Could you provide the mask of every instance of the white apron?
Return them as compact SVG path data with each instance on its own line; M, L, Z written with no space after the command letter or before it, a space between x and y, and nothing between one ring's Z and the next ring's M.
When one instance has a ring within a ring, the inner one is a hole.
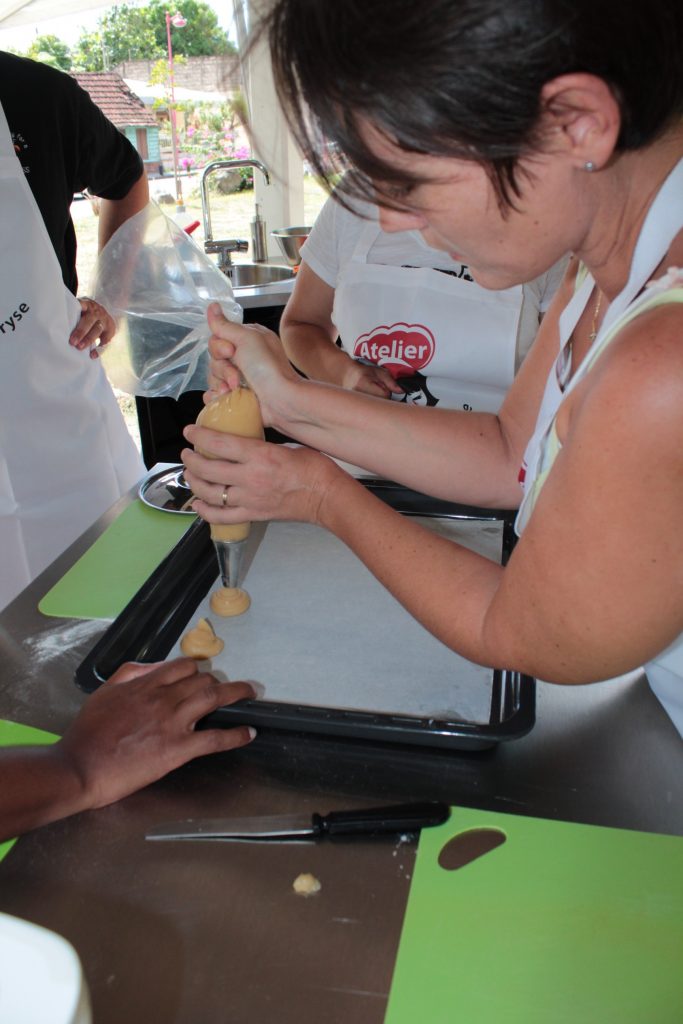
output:
M63 283L59 264L43 221L14 150L5 115L0 106L0 604L2 608L140 478L145 469L126 426L100 362L68 345L68 338L80 316L80 304Z
M409 402L469 410L497 412L514 378L517 337L524 290L519 285L502 291L489 291L453 275L428 268L411 268L369 264L366 256L381 230L374 220L363 227L351 259L341 273L336 286L332 317L346 352L355 358L385 366L395 378L415 378L415 390L406 397Z

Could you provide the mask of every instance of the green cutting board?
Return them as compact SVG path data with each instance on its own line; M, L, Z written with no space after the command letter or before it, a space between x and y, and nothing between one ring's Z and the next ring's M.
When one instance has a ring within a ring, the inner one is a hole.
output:
M682 838L454 808L449 822L438 828L422 830L385 1022L385 1024L618 1024L680 1024L683 1019L683 842ZM475 840L482 828L502 844L452 871L443 868L438 861L456 853L459 842Z
M174 514L151 508L138 500L127 507L88 550L41 600L38 607L42 614L67 618L116 618L163 559L178 542L197 517Z
M59 739L58 735L32 727L6 720L0 719L0 747L31 745L36 744L47 744L55 742ZM13 839L0 844L0 862L17 840Z

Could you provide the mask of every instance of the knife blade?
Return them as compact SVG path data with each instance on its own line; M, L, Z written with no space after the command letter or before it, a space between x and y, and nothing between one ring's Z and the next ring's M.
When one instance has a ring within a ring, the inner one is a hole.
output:
M323 816L319 813L276 816L259 816L240 818L192 819L156 826L146 834L146 839L155 841L164 840L294 841L339 836L368 836L384 834L415 832L423 828L439 825L448 819L451 811L446 803L433 801L420 802L347 811L335 811Z

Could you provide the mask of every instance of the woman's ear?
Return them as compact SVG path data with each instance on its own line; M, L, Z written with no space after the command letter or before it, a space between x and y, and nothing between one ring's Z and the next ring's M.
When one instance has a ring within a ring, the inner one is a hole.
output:
M613 154L621 127L621 114L615 97L608 85L599 77L585 73L574 73L561 76L550 81L543 87L541 95L542 109L541 119L545 135L553 138L553 148L557 145L562 147L579 169L597 170L605 166Z

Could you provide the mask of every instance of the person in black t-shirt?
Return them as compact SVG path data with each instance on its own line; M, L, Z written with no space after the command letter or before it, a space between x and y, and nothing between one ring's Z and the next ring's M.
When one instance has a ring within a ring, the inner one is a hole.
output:
M142 160L130 142L106 117L71 76L41 63L0 51L0 99L9 125L14 147L42 216L60 264L65 285L76 295L78 286L76 267L76 236L70 210L74 194L85 190L101 198L98 241L100 250L121 224L144 207L150 198ZM89 348L92 358L114 336L114 320L101 305L86 297L79 299L83 315L68 341L78 349Z
M0 290L2 332L0 386L3 428L0 432L0 542L4 567L0 579L0 609L9 602L144 474L144 466L97 355L114 335L117 327L105 308L89 298L76 298L76 239L70 215L74 192L88 186L103 197L99 244L104 245L117 227L149 202L145 170L136 152L70 76L28 59L0 52L0 151L1 155L0 224L2 231ZM25 429L32 413L41 429Z
M164 663L124 665L87 701L57 744L44 746L11 747L0 751L0 841L78 812L103 807L152 782L197 756L244 746L256 735L249 726L195 731L197 721L224 705L255 697L250 683L223 683L186 657ZM69 212L74 192L86 189L102 198L98 241L102 247L121 223L144 207L148 200L147 182L139 155L70 76L31 61L0 52L0 99L14 145L60 263L65 284L76 294L76 237ZM80 328L83 348L107 339L109 314L93 300L81 299L82 315L70 343ZM31 344L42 331L38 323L35 335L27 335L25 373L16 373L17 360L8 368L3 364L1 378L20 389L37 373ZM74 393L74 433L83 435L81 447L90 444L89 421L78 413L78 393ZM21 510L30 517L42 503L39 476L35 499ZM22 238L5 237L10 260L12 243L20 250ZM74 448L65 446L64 464L68 470ZM49 365L38 384L49 391ZM89 366L91 380L102 372L101 367ZM77 507L82 495L71 492L72 506ZM40 418L38 431L55 427ZM8 551L3 548L3 571L7 572ZM36 346L40 353L49 348L45 343ZM3 138L3 152L12 152ZM35 400L35 389L26 400Z

